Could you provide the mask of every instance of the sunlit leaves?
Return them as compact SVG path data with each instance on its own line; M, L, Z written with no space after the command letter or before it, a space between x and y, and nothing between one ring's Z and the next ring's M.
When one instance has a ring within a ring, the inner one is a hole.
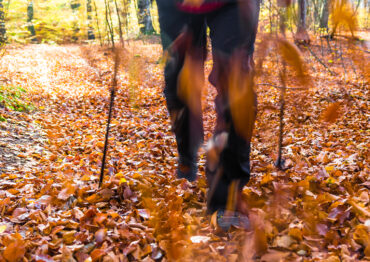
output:
M273 62L277 55L280 61L286 60L289 85L302 84L300 72L308 73L300 61L307 60L313 77L318 83L317 88L304 90L308 95L302 100L298 91L287 92L286 151L292 163L292 168L285 172L277 171L272 164L272 149L276 144L276 122L277 87L258 86L260 108L252 148L252 179L243 192L243 200L248 204L253 230L246 234L234 229L226 234L215 234L205 213L205 198L207 187L204 176L205 152L200 152L199 181L192 184L174 178L176 164L175 141L170 132L170 125L162 93L163 83L162 71L156 62L161 50L160 46L150 44L146 49L133 52L141 55L128 57L119 78L117 100L106 179L102 190L97 190L96 180L101 161L101 151L106 119L108 93L113 69L110 51L97 48L91 53L96 66L102 72L100 80L94 68L80 57L80 50L73 47L59 47L35 46L10 50L1 66L1 73L26 87L37 91L32 97L43 108L33 116L45 130L47 153L40 154L37 167L30 172L24 171L23 167L0 175L0 215L3 220L0 224L0 260L9 256L44 261L92 261L159 260L164 257L168 260L179 258L185 261L219 261L256 260L256 253L261 261L311 260L354 261L367 259L369 255L368 234L370 229L369 214L369 181L367 164L366 115L346 106L340 106L340 117L326 117L336 123L328 131L321 121L325 111L334 103L342 103L343 97L338 83L309 58L307 51L298 52L295 47L273 39L266 42L257 82L278 82L277 66ZM248 74L235 67L232 72L230 95L235 118L248 122L248 111L237 112L237 108L246 109L248 100ZM354 80L353 74L348 71L353 102L366 109L367 88ZM206 139L211 136L215 117L213 109L214 88L204 100ZM222 135L209 155L213 170L228 138ZM193 74L190 69L189 87L193 88ZM338 64L333 62L333 70L339 71ZM23 151L24 159L31 155ZM211 63L206 61L207 73ZM241 125L239 130L248 134ZM137 59L139 65L131 65ZM135 95L129 88L135 88Z
M357 26L357 18L353 9L350 2L347 0L333 0L331 4L332 4L332 6L331 11L332 9L331 17L334 28L334 34L339 25L340 26L345 26L346 29L349 29L353 37Z

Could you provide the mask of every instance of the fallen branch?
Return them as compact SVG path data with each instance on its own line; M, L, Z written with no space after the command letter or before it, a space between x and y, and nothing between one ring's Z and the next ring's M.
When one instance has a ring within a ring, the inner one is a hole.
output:
M294 90L306 90L310 88L311 87L288 87L278 86L273 84L265 83L260 83L256 85L270 86L278 89Z

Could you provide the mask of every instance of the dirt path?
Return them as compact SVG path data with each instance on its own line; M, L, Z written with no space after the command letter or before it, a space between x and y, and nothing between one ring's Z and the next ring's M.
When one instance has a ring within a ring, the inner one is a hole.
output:
M156 261L162 258L189 261L234 261L253 257L258 260L284 259L294 261L332 259L355 261L369 256L366 239L369 228L369 190L368 147L369 135L367 129L369 113L368 88L351 77L348 82L353 101L349 102L341 90L343 81L337 76L329 76L324 69L305 53L316 87L303 91L288 91L284 155L289 161L291 168L283 173L272 166L276 155L279 93L275 87L258 86L259 110L252 152L253 178L244 191L244 197L250 208L250 216L255 230L247 234L238 230L221 235L213 230L205 213L205 196L207 187L204 177L204 149L200 153L200 178L194 185L174 178L176 159L175 142L171 131L164 100L161 92L163 83L161 66L157 63L162 49L158 44L145 45L136 41L129 49L136 49L123 57L123 69L120 74L107 165L105 185L101 191L96 187L100 169L109 97L108 90L113 68L110 51L93 47L33 45L8 50L0 65L0 73L14 85L25 87L38 110L24 118L25 123L17 120L1 126L1 134L11 134L13 138L0 138L11 151L14 146L25 156L20 157L17 150L13 152L15 164L10 168L4 169L3 159L0 187L0 260L14 253L32 260L51 259L69 261L99 260L110 261ZM206 140L210 137L215 117L213 106L214 89L209 88L204 100ZM331 125L321 121L321 115L332 102L339 102L340 116ZM271 60L267 58L265 75L258 82L263 83L277 82L277 72ZM337 63L331 68L340 75L341 64ZM25 143L35 150L23 152ZM37 146L41 133L46 140ZM0 153L4 152L5 161L10 161L0 144ZM42 126L42 131L37 131L34 126ZM211 66L210 60L207 64L208 72ZM21 157L25 162L16 163ZM15 144L15 136L21 139Z

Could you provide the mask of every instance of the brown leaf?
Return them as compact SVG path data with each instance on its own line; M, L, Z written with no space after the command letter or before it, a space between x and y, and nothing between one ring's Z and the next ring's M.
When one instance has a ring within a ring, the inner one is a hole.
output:
M104 229L100 229L96 232L95 233L95 239L98 244L100 244L105 241L107 234L107 230L105 227Z
M92 251L90 255L92 259L93 262L97 261L105 255L106 255L106 251L102 249L96 249Z
M74 185L70 183L66 184L64 189L61 190L63 191L60 191L58 195L58 199L65 201L72 195L73 195L76 189Z
M66 245L72 245L76 238L75 237L76 231L72 230L74 231L64 231L62 235L63 236L63 240Z
M272 250L269 250L269 252L265 254L261 257L261 261L270 262L278 262L285 261L285 259L289 254L288 252L284 252Z
M335 102L335 103L330 104L322 114L322 120L326 122L333 123L337 120L340 114L340 111L341 105L339 102Z
M254 240L256 251L257 254L260 255L264 254L267 250L268 248L267 237L265 232L264 229L260 228L257 228L255 231Z
M359 216L364 216L368 218L370 218L370 212L368 208L362 207L358 204L355 203L354 200L351 200L347 202L352 205L352 206L357 213L361 215Z
M102 198L101 201L109 201L114 194L114 191L110 189L106 188L104 189L102 189L99 193L99 194L101 197Z
M27 212L29 210L26 208L16 208L13 212L12 217L15 218L19 218L17 217Z

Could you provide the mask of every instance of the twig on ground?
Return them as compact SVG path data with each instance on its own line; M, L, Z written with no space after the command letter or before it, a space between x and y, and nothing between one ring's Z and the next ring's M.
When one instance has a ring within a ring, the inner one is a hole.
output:
M303 43L303 44L310 52L319 63L325 67L332 76L333 76L336 74L332 71L331 71L329 67L317 56L307 44Z
M272 84L266 83L259 83L256 85L269 86L279 89L283 89L283 88L287 90L306 90L310 88L308 87L285 87Z

